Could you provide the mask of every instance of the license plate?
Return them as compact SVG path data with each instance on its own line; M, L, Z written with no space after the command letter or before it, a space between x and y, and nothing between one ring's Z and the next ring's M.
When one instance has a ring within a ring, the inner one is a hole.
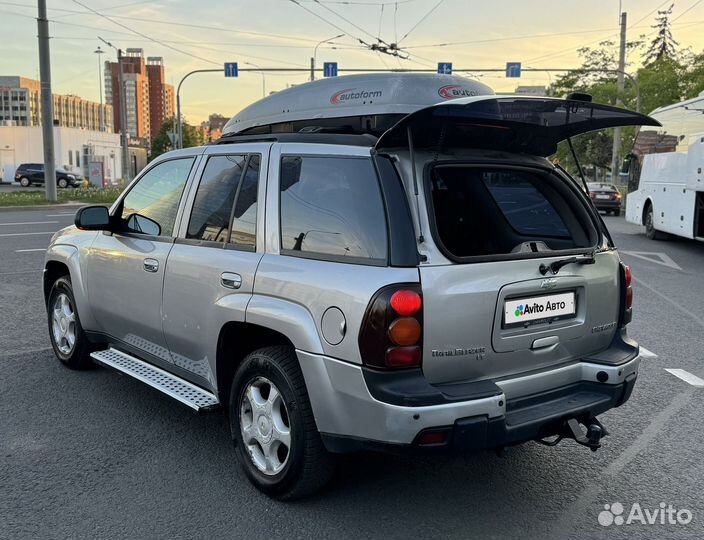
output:
M504 305L504 326L515 326L545 322L574 317L576 313L575 292L562 293L507 300Z
M605 199L609 199L612 197L609 195L601 194L597 194L595 198L598 199L604 200Z

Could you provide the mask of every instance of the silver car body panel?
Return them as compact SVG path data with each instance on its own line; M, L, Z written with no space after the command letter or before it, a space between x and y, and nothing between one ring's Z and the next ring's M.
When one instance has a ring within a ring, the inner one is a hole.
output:
M300 364L305 377L313 411L319 432L400 444L410 444L422 429L443 426L452 426L457 419L475 416L500 417L506 415L506 400L547 390L582 381L596 381L596 372L607 372L609 384L622 384L628 375L637 372L640 361L640 356L618 366L609 366L580 362L558 369L554 369L496 382L505 393L491 397L436 405L412 407L399 406L378 401L369 392L360 367L328 357L297 351Z
M247 321L276 328L290 328L298 341L309 345L301 346L286 332L296 347L311 352L318 350L327 355L355 363L362 363L357 339L364 314L370 299L377 290L391 283L419 283L418 268L397 268L335 262L280 255L279 164L283 155L340 156L370 157L370 148L287 143L272 146L266 209L266 253L259 266L255 280L254 295L247 312ZM345 319L345 333L342 341L334 345L325 340L322 334L322 318L327 309L335 306L342 311ZM297 329L292 329L297 324L293 314L306 323ZM313 337L310 333L314 327L317 331ZM302 333L302 328L310 328ZM317 345L317 349L307 348Z

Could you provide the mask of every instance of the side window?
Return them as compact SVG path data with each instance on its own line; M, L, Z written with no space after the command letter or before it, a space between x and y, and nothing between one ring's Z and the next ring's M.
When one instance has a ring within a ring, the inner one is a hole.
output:
M346 257L386 263L387 259L387 225L377 175L370 159L362 158L286 156L282 158L280 185L281 241L282 251L290 255L301 253L320 255L322 259L333 258L341 261Z
M198 187L191 214L187 232L187 238L220 242L226 242L229 234L229 226L232 208L246 162L246 157L242 155L228 155L226 156L213 156L209 158Z
M230 238L230 243L248 248L255 249L256 245L257 197L259 172L260 166L260 155L252 155L249 160L246 172L242 179L241 185L238 191L237 198L233 214L232 226L232 230Z
M127 230L134 232L144 232L148 230L150 234L165 236L172 236L177 210L194 158L190 157L167 161L157 165L147 172L129 192L122 202L122 210L120 216ZM146 221L150 222L148 227L145 227Z

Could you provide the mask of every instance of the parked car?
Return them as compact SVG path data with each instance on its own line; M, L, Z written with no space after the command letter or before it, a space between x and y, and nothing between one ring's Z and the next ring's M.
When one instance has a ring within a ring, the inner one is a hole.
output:
M28 187L34 184L41 185L45 183L44 165L41 163L28 163L19 165L15 172L15 181L20 183L21 187ZM83 177L60 169L56 169L56 180L57 186L62 188L73 187L78 187L82 185Z
M301 497L320 489L333 473L335 454L374 450L389 452L467 452L505 447L535 440L551 446L565 438L596 451L606 431L596 416L629 400L640 364L639 345L626 335L632 312L631 270L623 264L605 225L577 181L547 159L563 138L604 127L655 123L648 116L588 102L518 96L473 96L425 106L400 100L423 94L410 74L388 78L361 76L315 82L276 94L234 117L217 144L168 152L151 162L111 207L85 207L76 214L75 225L56 233L47 252L43 284L52 346L58 359L69 368L82 369L96 362L132 376L196 410L226 409L240 464L258 489L281 500ZM359 102L340 110L335 99L343 90ZM437 102L436 89L454 80L440 75L427 103ZM290 120L294 133L275 132ZM302 107L295 115L279 101ZM319 106L306 102L308 88ZM377 109L369 110L370 87Z
M621 215L621 208L622 196L617 187L611 184L599 183L588 183L590 197L595 207L599 210L607 213L612 213L616 216Z

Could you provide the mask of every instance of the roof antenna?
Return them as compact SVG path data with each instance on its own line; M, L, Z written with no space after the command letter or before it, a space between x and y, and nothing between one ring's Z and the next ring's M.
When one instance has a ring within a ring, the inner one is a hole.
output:
M420 213L419 196L417 176L416 168L415 155L412 132L410 124L407 127L407 135L409 151L410 162L412 170L412 175L415 199L419 232L418 241L420 243L424 243L424 237L422 232L421 217Z
M584 173L575 151L570 137L567 137L567 142L574 160L585 189L588 196L589 194L589 190L588 185L585 179Z

